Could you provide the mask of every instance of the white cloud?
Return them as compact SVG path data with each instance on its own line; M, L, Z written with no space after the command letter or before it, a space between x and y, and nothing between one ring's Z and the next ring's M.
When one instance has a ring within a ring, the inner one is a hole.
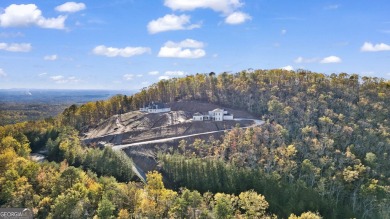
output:
M68 80L72 82L78 82L79 80L74 76L70 76L72 77L68 77Z
M58 59L58 56L54 54L55 55L50 55L44 56L44 60L49 61L54 61Z
M13 38L20 37L24 37L24 34L20 32L0 32L0 37L3 38Z
M225 23L233 25L235 25L243 23L248 20L249 20L253 19L248 14L241 12L235 12L231 14L225 18Z
M159 52L158 57L162 57L181 58L200 58L206 55L206 53L202 48L204 47L204 43L202 42L191 39L187 39L177 43L170 41L166 42L163 47L161 47Z
M240 0L165 0L164 5L174 10L189 11L201 8L205 9L208 8L218 12L222 12L226 14L232 13L235 10L243 5Z
M47 75L47 73L42 73L38 74L39 77L43 77Z
M57 75L55 76L51 76L50 79L56 83L60 84L69 83L76 83L80 81L79 79L78 79L74 76L66 77L61 75Z
M165 46L172 47L177 47L194 48L202 48L204 47L204 43L202 42L191 39L186 39L182 41L178 43L177 43L170 41L166 42L165 45Z
M47 18L43 17L40 9L34 4L12 4L6 8L5 7L4 13L0 14L0 27L17 27L32 26L34 25L43 28L60 29L64 29L64 23L67 17L67 16L60 15L56 18Z
M143 75L142 74L138 74L135 76L139 77L143 77Z
M134 79L134 75L132 74L126 74L124 75L123 76L124 80L133 80Z
M282 35L284 35L288 32L287 31L286 29L282 29L281 32Z
M296 63L311 63L316 62L320 59L316 58L306 58L299 56L301 57L297 57L294 61Z
M80 11L86 9L86 5L83 3L69 2L67 2L63 4L56 7L55 10L59 11L60 12L65 12L72 13Z
M165 75L172 76L182 76L187 73L184 73L186 72L181 71L167 71L166 70Z
M32 47L31 44L27 43L19 43L21 44L15 43L10 44L4 43L0 43L0 50L4 50L12 52L27 52L31 51Z
M159 71L152 71L147 74L151 75L158 75L159 73Z
M180 47L169 47L165 46L160 49L160 51L157 57L162 57L181 58L200 58L206 55L205 51L202 49L184 49Z
M0 68L0 77L6 77L7 75L4 70Z
M96 55L101 55L109 57L115 57L120 56L125 57L129 57L146 53L150 53L151 51L151 49L147 47L129 47L121 48L107 47L103 45L99 45L93 49L93 53Z
M299 57L295 59L294 62L297 63L303 63L304 62L304 58L303 57Z
M171 78L168 76L161 76L157 79L162 80L167 80Z
M283 67L280 69L291 71L292 71L295 69L290 65Z
M366 52L371 52L386 51L390 51L390 45L383 43L375 44L375 45L369 42L365 42L361 48L361 51Z
M336 56L328 56L330 57L326 57L321 60L320 63L325 64L334 63L338 63L342 62L341 58L340 58Z
M153 34L166 31L179 30L190 30L196 28L200 28L201 24L191 24L190 20L190 16L184 15L177 16L173 14L168 14L163 17L156 19L158 20L153 20L148 23L147 28L149 32L149 33Z
M341 6L337 4L333 4L335 5L329 5L324 7L325 10L334 10L339 8Z
M51 76L50 78L55 81L59 80L64 79L64 76L60 75L56 75L58 76Z

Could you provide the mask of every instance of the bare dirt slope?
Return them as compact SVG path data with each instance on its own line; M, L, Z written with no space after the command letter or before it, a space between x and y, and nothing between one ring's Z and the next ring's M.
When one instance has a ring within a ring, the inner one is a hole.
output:
M218 108L224 109L228 111L229 113L234 114L235 119L236 118L242 118L255 119L255 117L246 111L234 109L226 107L224 107L211 103L196 101L177 101L179 102L174 102L166 104L168 106L174 111L183 111L188 112L192 114L198 112L205 113L211 110Z
M125 144L150 140L185 135L222 130L234 127L238 122L242 126L246 126L251 122L247 121L225 121L221 122L209 121L200 121L192 122L192 116L194 112L206 112L214 109L223 107L213 104L200 102L186 101L167 104L172 108L172 111L167 113L159 113L155 114L151 113L144 113L135 111L113 116L102 122L97 126L92 128L87 132L84 135L83 139L85 143L92 143L102 141L111 143L115 145L121 144ZM236 117L245 118L253 118L253 116L243 111L224 108Z

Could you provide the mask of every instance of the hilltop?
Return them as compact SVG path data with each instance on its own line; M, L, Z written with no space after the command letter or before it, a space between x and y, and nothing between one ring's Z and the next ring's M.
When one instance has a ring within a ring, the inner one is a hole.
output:
M85 143L107 142L115 145L146 141L147 140L159 139L171 137L224 130L232 128L238 124L242 127L248 126L254 122L250 121L201 121L192 121L193 114L197 112L205 112L222 107L215 104L197 101L181 101L166 104L172 109L170 112L158 113L145 113L138 111L132 111L127 113L114 115L95 126L91 127L83 135L83 139ZM227 108L224 109L232 113L236 117L250 119L254 118L252 115L242 110Z

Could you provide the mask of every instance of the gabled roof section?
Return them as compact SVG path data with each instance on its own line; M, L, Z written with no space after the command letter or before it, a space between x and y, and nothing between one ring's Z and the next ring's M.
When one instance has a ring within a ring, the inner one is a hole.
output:
M214 112L224 112L224 110L219 108L212 110Z

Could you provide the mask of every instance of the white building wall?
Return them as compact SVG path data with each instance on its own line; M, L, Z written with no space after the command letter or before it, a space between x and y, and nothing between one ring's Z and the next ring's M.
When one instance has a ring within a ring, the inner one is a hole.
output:
M223 120L233 120L233 115L224 115L223 118Z
M171 110L171 108L163 108L161 109L148 109L148 113L155 113L170 112Z
M216 122L217 121L223 121L223 113L219 112L215 112L214 117Z
M193 116L193 121L203 121L203 115L201 116Z

